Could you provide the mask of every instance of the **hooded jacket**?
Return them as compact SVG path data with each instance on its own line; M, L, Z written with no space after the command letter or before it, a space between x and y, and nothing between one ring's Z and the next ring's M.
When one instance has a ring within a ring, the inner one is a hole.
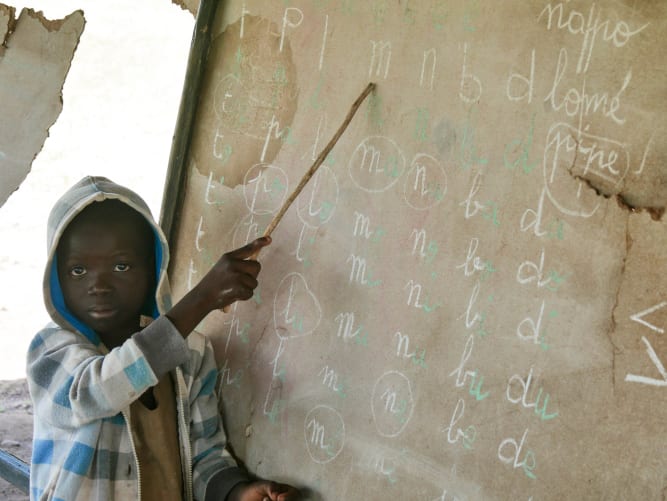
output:
M203 335L193 331L185 340L164 314L171 306L167 276L169 253L166 239L143 200L135 193L103 177L86 177L64 194L51 211L48 222L47 241L48 254L43 283L45 305L53 321L36 335L30 346L27 358L28 383L34 407L34 435L29 497L35 500L128 500L141 498L141 475L131 432L130 404L168 372L171 376L176 394L180 451L183 470L184 499L205 499L207 484L215 485L216 492L223 501L233 486L248 478L225 449L226 441L219 412L216 393L217 369L210 343ZM156 277L155 300L149 315L154 321L109 352L94 331L74 316L66 306L58 279L56 252L60 238L70 222L89 204L115 198L139 212L149 223L154 232Z

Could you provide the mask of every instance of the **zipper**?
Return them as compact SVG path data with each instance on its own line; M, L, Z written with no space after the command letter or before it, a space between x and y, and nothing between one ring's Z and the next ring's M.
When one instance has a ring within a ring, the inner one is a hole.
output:
M192 461L192 454L189 433L188 424L185 417L185 402L186 388L184 388L184 378L180 367L176 367L176 377L178 401L178 410L181 446L184 450L183 465L185 472L185 496L188 501L193 501L193 496Z
M135 461L135 465L137 473L138 497L137 496L138 501L141 501L141 471L135 444L133 435L131 427L129 408L120 412L123 413L122 414L125 419L130 439L130 443Z

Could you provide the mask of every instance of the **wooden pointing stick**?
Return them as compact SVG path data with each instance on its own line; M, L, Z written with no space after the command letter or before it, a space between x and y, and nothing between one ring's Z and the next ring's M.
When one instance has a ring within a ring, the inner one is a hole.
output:
M273 218L265 230L262 236L270 236L273 231L281 220L286 212L321 165L340 138L352 120L358 109L365 99L375 88L375 83L370 82L352 105L343 122L331 139L302 178L297 186L283 204L277 213ZM223 311L228 312L230 306L224 306ZM258 254L256 253L249 259L256 259Z

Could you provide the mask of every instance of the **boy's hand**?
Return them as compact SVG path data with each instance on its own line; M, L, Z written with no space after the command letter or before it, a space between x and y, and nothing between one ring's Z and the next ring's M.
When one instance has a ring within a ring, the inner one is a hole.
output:
M261 237L238 249L229 252L223 255L197 285L165 314L185 338L204 318L210 312L216 309L220 309L239 300L246 300L251 298L258 283L256 279L262 266L253 258L261 249L271 243L271 237Z
M257 277L262 266L254 259L261 249L271 243L271 237L261 237L240 248L224 254L204 277L196 287L207 298L209 311L225 307L239 300L246 300L251 298L258 284Z
M266 480L259 480L248 483L237 484L227 497L227 501L301 501L303 498L299 490L289 485Z

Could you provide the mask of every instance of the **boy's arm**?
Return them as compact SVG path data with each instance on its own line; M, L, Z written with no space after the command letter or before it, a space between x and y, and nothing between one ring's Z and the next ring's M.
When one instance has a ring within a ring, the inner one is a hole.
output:
M36 415L45 422L62 429L75 428L99 419L115 416L133 402L148 388L157 384L162 371L170 365L178 365L187 359L186 343L167 317L161 317L118 347L103 355L98 348L79 334L56 327L45 329L36 336L29 349L27 357L27 375ZM163 365L154 367L146 357L142 345L141 336L162 340L157 353L153 354Z

